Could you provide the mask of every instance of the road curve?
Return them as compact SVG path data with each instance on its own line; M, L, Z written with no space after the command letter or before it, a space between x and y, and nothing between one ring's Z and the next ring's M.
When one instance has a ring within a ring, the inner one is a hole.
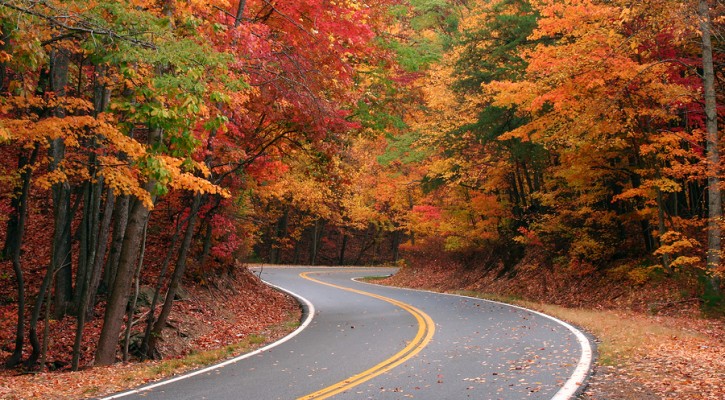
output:
M591 349L585 337L571 326L539 313L499 303L464 297L386 287L353 281L354 277L390 274L394 269L367 268L265 267L256 270L266 282L295 294L311 313L301 328L278 345L182 377L119 394L107 398L184 399L418 399L564 399L572 397L588 371L591 361Z

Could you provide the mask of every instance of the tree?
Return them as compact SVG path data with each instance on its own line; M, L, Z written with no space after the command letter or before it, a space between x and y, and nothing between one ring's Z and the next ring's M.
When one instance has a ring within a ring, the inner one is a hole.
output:
M699 0L697 12L702 39L703 88L704 92L706 124L706 144L708 167L708 210L707 261L707 278L706 291L716 297L720 297L720 285L718 277L712 271L719 268L721 263L721 234L722 206L720 180L720 170L718 119L712 42L711 38L712 26L710 15L710 8L706 0Z

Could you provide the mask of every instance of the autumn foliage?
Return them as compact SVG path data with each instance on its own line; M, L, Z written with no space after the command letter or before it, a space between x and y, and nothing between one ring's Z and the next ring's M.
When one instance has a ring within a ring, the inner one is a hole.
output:
M706 307L721 304L723 264L710 257L719 255L720 207L709 201L718 198L720 189L721 167L710 158L720 145L712 144L704 99L702 23L710 23L711 32L722 32L722 6L712 5L703 16L696 2L662 1L629 2L500 0L447 6L461 14L454 34L443 30L443 24L416 32L419 37L438 37L442 61L431 66L421 80L428 110L411 125L421 132L413 147L430 152L423 163L422 195L410 215L410 229L421 239L430 238L431 244L455 253L494 252L498 258L481 260L481 268L499 267L514 276L518 267L565 271L576 276L611 273L634 285L661 278L682 281L688 292L696 285ZM722 116L722 74L716 70L717 118ZM714 43L714 65L720 65L722 57Z
M686 283L708 307L722 305L721 221L720 180L716 121L722 115L723 69L717 67L712 86L706 78L705 38L714 40L713 63L722 66L723 5L685 1L505 0L480 1L412 0L188 1L52 1L0 0L0 219L3 229L1 310L6 333L0 353L10 367L43 368L48 364L44 330L64 318L76 321L70 367L158 357L158 340L183 282L208 286L218 274L233 275L238 261L316 264L351 264L399 261L407 250L413 261L420 255L462 257L467 267L486 263L500 268L501 276L514 276L519 269L561 270L580 278L602 273L639 285L656 278ZM101 334L83 338L86 325L100 327ZM136 301L145 290L149 303Z
M299 240L305 231L333 220L344 226L338 189L350 187L352 170L340 155L364 126L355 113L366 96L373 96L371 70L385 78L397 74L390 52L376 41L386 24L388 2L320 1L271 2L266 0L197 2L155 1L5 1L0 2L0 89L2 93L0 129L0 204L4 243L2 255L3 334L2 357L9 367L42 368L57 361L74 369L90 364L111 364L118 359L159 357L157 340L166 324L183 279L209 286L217 274L233 275L238 261L247 259L262 236L275 252L288 247L286 236ZM75 318L74 343L67 354L48 353L48 331L67 315ZM264 235L288 209L293 222L283 235ZM365 232L364 214L345 218ZM92 337L84 337L86 325L94 327Z

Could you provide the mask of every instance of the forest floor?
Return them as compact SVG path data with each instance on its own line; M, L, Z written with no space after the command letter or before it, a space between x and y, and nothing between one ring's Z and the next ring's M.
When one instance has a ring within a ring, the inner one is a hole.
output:
M300 325L301 311L296 300L263 284L256 276L244 269L233 278L220 278L203 286L186 285L183 298L176 301L169 321L171 325L164 331L160 350L164 360L155 361L119 363L108 367L86 367L77 372L68 371L76 319L67 317L60 321L51 321L50 344L46 366L59 369L55 371L26 373L15 369L0 369L0 399L76 399L103 396L194 369L259 348L286 335ZM87 350L83 355L82 364L87 365L92 358L91 350L100 332L100 322L98 318L87 325L84 346ZM0 326L0 344L12 343L13 330ZM0 351L0 359L5 359L11 353L4 346ZM4 325L13 321L0 321Z
M656 282L635 284L610 279L588 278L532 270L522 272L513 277L502 277L499 271L487 271L434 260L419 268L405 267L396 275L378 282L385 284L467 295L511 303L546 313L571 323L595 337L598 355L592 373L579 397L582 400L605 400L696 399L725 400L725 320L721 318L705 318L699 310L699 303L682 294L664 282Z

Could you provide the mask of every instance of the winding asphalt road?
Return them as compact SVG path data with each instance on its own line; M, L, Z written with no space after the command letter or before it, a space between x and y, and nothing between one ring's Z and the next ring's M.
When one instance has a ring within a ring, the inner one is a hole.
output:
M297 296L307 310L307 318L300 328L282 342L246 356L178 378L115 395L108 398L183 399L356 399L566 399L572 397L588 372L591 361L591 348L583 334L566 324L538 313L499 303L463 297L379 286L353 281L354 277L390 274L394 269L358 268L266 267L260 271L262 279Z

